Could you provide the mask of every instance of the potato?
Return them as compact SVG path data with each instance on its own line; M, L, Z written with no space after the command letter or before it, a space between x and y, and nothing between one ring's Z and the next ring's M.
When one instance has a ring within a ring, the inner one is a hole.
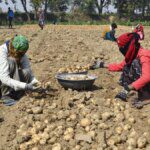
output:
M89 132L90 131L90 127L88 126L86 126L85 129L86 132Z
M70 119L74 121L74 119L75 121L77 117L76 114L71 114L70 117Z
M102 114L102 119L105 121L111 118L112 117L112 113L108 112L106 112Z
M147 143L147 139L144 137L140 137L137 142L138 148L144 148L145 147Z
M39 148L37 147L33 147L32 150L39 150Z
M116 116L115 121L120 122L124 121L125 119L124 114L123 113L120 113L116 114Z
M59 143L55 143L52 148L52 150L61 150L61 145Z
M120 135L120 133L121 135L123 130L122 127L118 126L120 127L116 127L115 130L115 132Z
M75 148L75 150L80 150L81 146L80 145L76 145Z
M64 135L72 133L71 134L74 132L73 128L70 127L69 129L68 127L64 133Z
M62 138L67 141L68 141L72 139L73 135L74 134L67 134Z
M89 134L92 138L93 140L95 138L96 132L94 131L90 131L89 133L88 131L88 136Z
M42 145L45 145L47 141L45 138L43 138L38 142Z
M114 139L109 139L107 142L108 145L111 146L115 145L115 143Z
M39 144L40 139L41 139L39 135L35 134L33 135L32 136L33 143L37 144L38 142Z
M104 129L104 130L109 128L109 126L105 123L101 123L100 125L99 123L99 128Z
M60 73L65 73L66 72L66 68L61 68L57 71Z
M138 136L136 131L134 129L129 135L130 138L135 138L136 140L137 136Z
M28 147L26 143L24 144L22 144L18 147L20 147L20 150L24 150L28 149Z
M133 127L129 124L126 124L124 127L124 130L129 130Z
M83 128L84 127L91 125L91 121L87 118L83 118L80 122L80 124Z
M135 148L136 148L137 142L136 144L136 139L132 138L130 138L127 140L127 144L132 147Z
M134 118L132 117L131 117L127 119L129 120L128 121L131 123L135 123L136 122Z

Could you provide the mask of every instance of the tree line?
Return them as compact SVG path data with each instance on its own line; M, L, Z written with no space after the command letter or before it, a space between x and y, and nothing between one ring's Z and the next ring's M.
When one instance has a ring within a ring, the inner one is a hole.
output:
M25 13L28 19L29 22L30 20L30 13L27 6L27 3L30 3L31 6L35 15L35 19L37 17L37 13L40 7L44 9L44 12L46 17L48 13L56 14L57 17L62 17L67 14L82 14L90 17L94 15L98 16L99 18L105 13L109 14L111 13L109 7L112 6L117 10L115 11L117 11L115 15L119 18L123 18L123 17L131 19L134 19L134 16L139 15L143 19L148 16L150 16L150 0L17 0L17 2L20 1L23 7ZM16 0L11 0L11 1L15 6L16 4ZM4 0L4 2L8 5L8 0ZM3 0L0 0L1 3Z

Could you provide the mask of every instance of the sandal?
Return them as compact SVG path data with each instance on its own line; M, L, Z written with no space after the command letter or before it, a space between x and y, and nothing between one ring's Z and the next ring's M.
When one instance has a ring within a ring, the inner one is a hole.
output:
M14 99L13 99L7 96L5 98L5 96L1 98L2 103L6 106L11 106L17 103L16 102Z

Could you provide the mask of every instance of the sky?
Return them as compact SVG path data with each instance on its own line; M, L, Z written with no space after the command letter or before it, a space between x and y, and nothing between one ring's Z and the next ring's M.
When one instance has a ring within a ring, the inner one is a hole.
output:
M14 6L13 2L12 4L11 0L7 0L8 1L8 5L6 5L4 1L6 0L2 0L4 2L0 3L0 8L1 8L3 12L7 12L8 11L8 7L10 7L14 12L15 10L15 6L16 5L17 11L25 12L24 11L20 0L16 0L16 4ZM27 7L28 11L31 11L32 9L31 5L30 7L30 2L29 1L31 0L27 0ZM110 12L116 12L116 8L115 10L113 6L110 6L109 9ZM107 11L105 8L104 11Z

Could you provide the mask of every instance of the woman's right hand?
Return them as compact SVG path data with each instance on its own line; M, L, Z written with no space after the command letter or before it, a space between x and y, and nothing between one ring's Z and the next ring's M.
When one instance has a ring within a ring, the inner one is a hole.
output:
M90 69L94 70L95 69L101 68L105 68L104 61L98 60L94 62L90 67Z

